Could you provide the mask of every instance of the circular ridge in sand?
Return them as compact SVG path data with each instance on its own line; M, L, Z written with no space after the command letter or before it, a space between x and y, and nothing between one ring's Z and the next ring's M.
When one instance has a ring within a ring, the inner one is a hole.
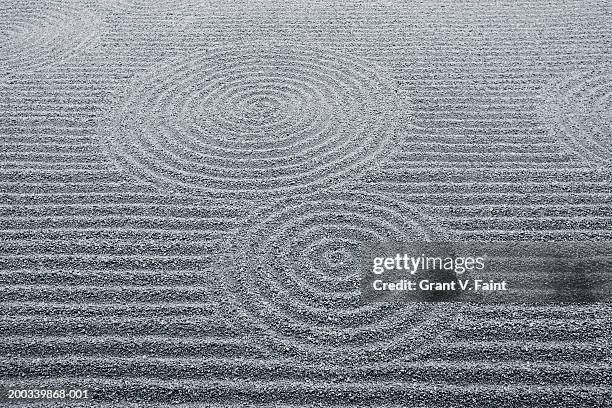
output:
M546 103L545 107L547 119L551 122L554 130L569 146L589 162L595 165L609 165L612 160L612 69L608 68L589 71L575 72L555 81L545 94Z
M115 111L106 130L109 153L133 175L171 191L199 194L232 194L242 197L285 196L317 183L327 186L332 179L360 168L367 162L374 160L390 146L397 114L395 92L375 67L356 57L321 49L303 46L247 44L194 53L160 64L135 80Z
M439 304L362 304L360 300L358 268L361 246L367 243L380 245L417 240L443 240L448 237L436 224L410 206L383 196L358 190L348 192L344 190L304 195L301 200L293 199L279 201L245 221L246 227L227 249L230 254L221 271L231 308L235 310L242 324L263 336L262 341L281 352L304 358L363 363L368 360L380 362L397 357L396 350L404 359L418 353L423 346L438 335L440 319L445 319Z
M68 58L76 54L82 49L92 45L99 38L101 21L96 15L83 8L60 1L28 1L5 5L0 5L0 75L6 75L31 72Z

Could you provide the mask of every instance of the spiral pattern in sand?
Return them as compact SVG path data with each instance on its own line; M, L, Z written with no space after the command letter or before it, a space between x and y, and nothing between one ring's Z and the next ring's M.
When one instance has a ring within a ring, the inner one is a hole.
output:
M101 20L94 14L80 6L60 1L26 1L8 5L0 5L0 76L32 72L73 56L85 48L93 45L99 37L101 24Z
M549 88L545 96L547 119L551 121L554 131L574 150L590 163L597 166L608 165L612 162L612 69L608 67L603 69L573 73L558 80Z
M169 191L203 194L237 195L241 197L286 196L318 183L327 186L332 179L362 168L366 162L374 160L387 149L392 138L396 112L395 93L376 68L355 57L310 47L248 44L192 54L166 62L152 69L129 86L129 90L115 111L106 132L110 154L132 173Z
M228 261L224 273L228 296L243 322L266 337L265 343L284 352L301 358L360 363L370 361L384 362L396 355L390 351L397 351L406 358L419 351L423 344L437 335L435 319L445 317L437 312L441 306L429 304L362 304L360 300L359 279L358 273L362 246L367 244L384 246L395 242L444 239L446 234L424 215L411 207L377 194L357 190L320 193L306 197L302 200L286 200L276 203L245 223L251 226L237 240L228 252L234 254Z

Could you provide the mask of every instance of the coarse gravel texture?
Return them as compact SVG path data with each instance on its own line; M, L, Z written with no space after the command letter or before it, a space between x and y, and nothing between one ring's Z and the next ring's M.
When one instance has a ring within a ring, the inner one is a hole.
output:
M310 406L435 407L612 407L612 306L603 304L562 305L360 304L356 271L360 244L407 240L518 240L535 241L612 240L612 4L608 1L294 1L0 0L0 387L91 389L95 402L41 401L25 404L34 407L285 407Z

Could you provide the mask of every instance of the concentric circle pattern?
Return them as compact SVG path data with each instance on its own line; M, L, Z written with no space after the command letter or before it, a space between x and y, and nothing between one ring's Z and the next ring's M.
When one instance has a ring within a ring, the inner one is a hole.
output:
M546 96L547 106L547 112L555 130L564 140L586 160L596 165L609 165L612 161L612 69L609 68L575 73L566 76L552 86Z
M252 226L234 242L227 252L233 254L224 270L227 293L242 322L262 334L267 344L287 354L306 359L363 363L371 360L381 363L398 356L391 351L398 351L405 359L417 353L424 343L439 334L436 319L444 319L443 309L430 304L361 304L358 272L364 245L386 246L394 242L445 239L446 235L428 218L411 207L376 194L356 190L319 193L299 199L279 201L245 223Z
M0 76L34 71L70 57L84 48L91 46L99 38L101 21L97 16L84 8L64 1L26 1L0 4Z
M110 153L133 174L170 191L205 194L218 193L251 197L289 194L317 183L328 185L331 179L350 172L381 155L390 145L397 111L394 90L379 74L378 69L355 57L310 47L290 45L256 45L250 44L196 53L169 61L154 68L134 82L116 110L106 131Z

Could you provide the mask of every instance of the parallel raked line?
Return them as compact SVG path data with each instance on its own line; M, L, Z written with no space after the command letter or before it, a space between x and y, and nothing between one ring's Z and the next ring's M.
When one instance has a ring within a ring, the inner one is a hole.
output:
M138 401L159 401L160 396L167 402L214 400L218 402L231 403L267 402L322 403L329 404L350 402L354 403L391 403L408 398L415 404L451 404L458 406L474 406L474 399L483 406L491 402L500 407L531 407L535 398L545 404L557 403L568 404L579 398L581 402L591 405L599 403L610 392L605 385L542 385L530 383L501 386L497 384L484 384L456 385L452 382L433 384L428 381L418 381L407 383L380 380L375 382L357 381L348 383L324 381L311 382L297 381L251 381L243 380L238 382L230 380L169 380L144 378L126 379L111 379L94 376L62 376L49 379L39 379L28 381L1 381L2 386L26 386L35 384L45 388L50 388L59 383L75 389L89 388L99 390L98 397L107 400L118 394L125 397L130 397ZM157 391L152 395L151 390Z
M217 338L213 337L120 335L100 337L93 335L48 336L21 336L0 336L0 350L7 356L75 356L133 357L142 356L168 357L175 356L190 356L195 358L204 356L229 357L239 358L277 355L263 345L253 343L241 338ZM506 361L516 362L521 361L549 362L558 361L578 361L584 363L610 361L610 356L607 350L610 342L604 337L592 340L506 340L458 340L446 343L432 349L427 357L433 360L441 360L459 364L476 356L485 361L497 362L501 364ZM300 363L296 360L292 364Z

